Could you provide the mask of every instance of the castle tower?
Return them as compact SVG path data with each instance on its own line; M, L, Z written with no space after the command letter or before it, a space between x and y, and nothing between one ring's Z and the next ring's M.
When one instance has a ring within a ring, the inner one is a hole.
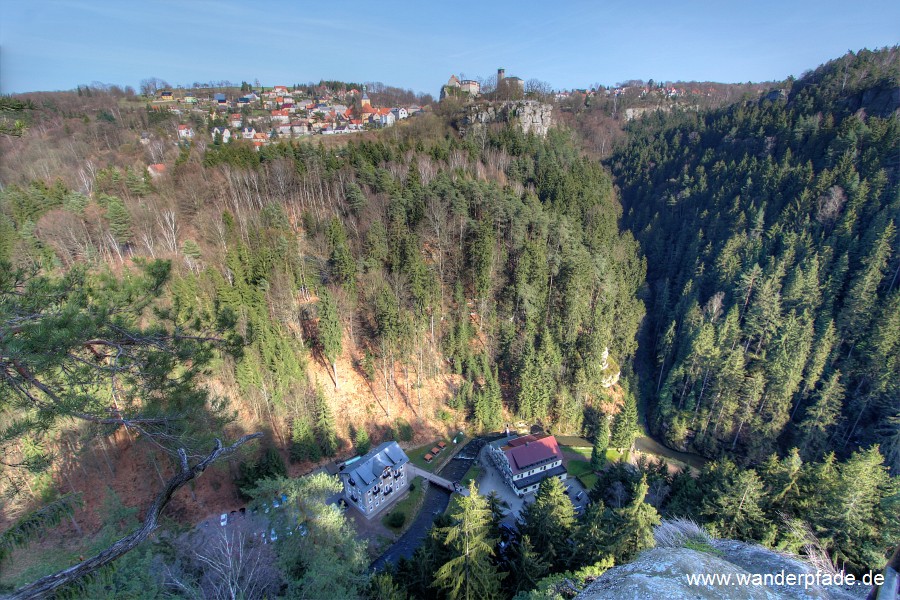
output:
M503 68L498 68L497 75L497 87L499 88L505 78L505 69Z

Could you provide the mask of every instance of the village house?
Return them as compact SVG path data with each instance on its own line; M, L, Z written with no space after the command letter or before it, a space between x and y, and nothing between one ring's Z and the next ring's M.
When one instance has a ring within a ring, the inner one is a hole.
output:
M271 110L271 118L274 123L290 123L290 114L287 110L281 109L276 110Z
M194 132L191 126L183 124L178 124L177 131L179 139L192 139L194 136Z
M396 120L400 120L408 118L409 114L406 108L402 107L398 107L391 110L394 115Z
M220 136L222 143L228 143L230 140L232 135L230 129L223 127L214 127L211 133L211 136L214 142L217 136Z
M241 135L243 139L248 140L252 140L256 134L255 128L251 127L244 127L241 131Z
M381 444L365 455L346 462L341 468L339 475L344 487L344 495L348 504L357 508L368 518L379 512L403 495L408 486L407 464L409 460L395 440Z
M550 435L527 435L511 439L507 437L488 444L488 455L507 483L519 497L536 492L541 482L550 477L558 477L561 481L567 478L567 470L562 464L562 453L554 436Z
M396 118L393 112L388 107L383 109L378 109L379 121L382 127L389 127L395 124Z
M156 179L163 176L166 171L166 166L161 163L158 163L147 166L147 170L152 179Z
M257 132L252 136L253 143L257 150L261 147L269 142L269 134L262 132Z
M241 114L237 113L230 115L229 120L230 118L229 124L230 122L231 127L240 128L242 124L243 118Z

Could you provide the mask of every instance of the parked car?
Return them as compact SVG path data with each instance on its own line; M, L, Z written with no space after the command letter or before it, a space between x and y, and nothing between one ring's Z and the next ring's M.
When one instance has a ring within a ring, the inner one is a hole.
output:
M274 528L270 530L270 541L274 543L275 542L277 541L278 537Z
M273 499L273 504L272 502L273 508L275 508L276 509L280 507L279 499L276 497L277 498Z
M222 513L220 517L220 524L223 528L227 525L228 521L228 514L226 513Z

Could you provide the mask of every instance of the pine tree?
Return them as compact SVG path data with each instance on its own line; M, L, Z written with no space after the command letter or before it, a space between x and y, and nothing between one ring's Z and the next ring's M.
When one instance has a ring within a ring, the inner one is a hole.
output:
M541 482L533 503L527 504L521 512L521 524L519 528L523 535L528 535L540 554L541 560L555 568L563 566L569 557L569 549L568 540L575 524L574 509L570 499L565 493L565 486L557 477L549 477Z
M336 280L348 289L352 290L355 286L356 264L349 247L343 225L338 217L334 217L330 222L326 233L331 250L329 265Z
M574 569L593 564L609 556L608 550L611 536L614 530L612 512L604 504L602 500L596 500L590 504L583 516L577 522L573 537L575 544L576 551L569 556L568 568Z
M824 502L818 506L823 518L818 521L833 545L832 554L833 559L848 562L859 570L880 568L884 561L885 549L890 547L900 533L900 524L896 518L897 498L900 493L900 483L890 477L886 468L879 447L875 445L866 450L856 452L838 468L838 476L833 486L823 491Z
M622 409L615 416L612 429L611 441L611 445L616 448L630 448L638 434L637 411L636 399L630 391L626 390L624 405Z
M512 556L509 562L510 570L510 576L508 580L511 585L510 593L515 594L532 590L537 586L538 581L546 575L549 570L548 566L542 559L539 553L535 551L533 544L528 536L524 535L518 544L512 547Z
M338 448L338 444L333 415L329 406L323 390L317 384L316 393L316 420L315 431L318 442L324 456L333 456L336 452Z
M750 469L739 471L734 467L733 463L729 463L724 477L716 486L712 487L703 504L703 513L713 520L717 534L722 537L749 540L760 539L767 521L761 508L765 498L765 488L756 471Z
M371 447L370 437L366 429L363 427L356 431L355 440L355 445L357 454L364 455L368 452Z
M335 389L338 389L338 378L336 366L336 362L341 352L342 346L342 329L337 305L333 296L328 290L322 288L318 308L319 321L318 326L319 340L324 355L332 367Z
M591 458L591 465L594 470L598 470L602 467L606 460L606 452L609 445L609 440L610 434L608 417L605 415L601 415L598 429L596 433Z
M290 457L292 461L318 461L321 457L321 450L317 442L312 428L307 419L299 417L293 420L291 436Z
M830 431L837 421L840 415L841 402L844 395L844 388L840 381L841 372L837 369L825 379L820 390L815 393L812 405L808 408L804 417L798 426L800 450L807 459L816 458L827 445Z
M484 497L480 496L473 481L468 488L469 494L456 497L457 507L451 515L454 522L451 526L436 529L435 533L450 550L450 558L437 569L434 579L434 586L444 591L450 600L466 600L491 599L500 597L500 582L506 574L498 572L492 560L496 541L489 537L491 514Z
M645 549L654 547L653 528L660 523L660 518L655 508L644 501L648 488L646 475L644 475L636 487L631 503L615 511L615 526L612 530L608 550L618 564L631 561L637 554Z

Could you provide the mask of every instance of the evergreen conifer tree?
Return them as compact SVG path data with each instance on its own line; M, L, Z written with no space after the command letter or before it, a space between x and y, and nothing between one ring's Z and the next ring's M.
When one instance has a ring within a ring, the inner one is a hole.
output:
M356 452L361 455L366 454L371 449L371 444L369 435L366 429L363 427L356 431L355 442Z
M613 424L610 444L616 448L630 448L638 432L637 413L637 409L635 397L631 392L626 390L624 407L615 416Z
M622 508L615 511L614 526L611 533L611 538L608 549L614 558L616 563L628 562L643 550L654 546L653 528L660 523L660 518L655 508L644 501L648 488L646 474L637 485L631 502Z
M599 425L595 437L591 458L591 465L594 470L598 470L602 467L606 460L606 452L608 448L610 434L608 418L606 415L601 415Z
M523 535L528 535L539 553L542 561L554 568L562 567L568 559L568 540L575 524L574 509L570 499L565 493L565 485L555 477L549 477L541 482L533 503L527 504L522 511L520 530Z
M318 461L321 457L321 450L317 442L312 428L307 419L300 417L293 420L291 436L290 457L292 461Z
M332 294L327 290L323 288L320 294L318 309L319 318L318 331L323 354L330 364L333 373L335 389L338 389L338 380L336 362L342 348L342 329L337 304Z
M539 580L545 576L549 570L548 566L542 559L540 555L535 549L528 536L524 535L518 544L514 544L511 550L512 556L509 562L510 570L509 584L511 593L516 594L520 592L526 592L535 588Z
M436 529L435 533L450 550L450 558L437 569L434 580L434 586L444 591L450 600L470 600L500 598L500 582L506 574L498 572L493 560L495 540L489 537L491 518L490 510L484 497L479 495L474 482L469 485L469 496L461 495L456 498L457 505L451 516L454 522L451 526Z
M336 452L338 448L338 444L334 420L332 413L324 393L321 387L317 385L316 392L316 420L315 431L318 442L324 456L333 456Z

